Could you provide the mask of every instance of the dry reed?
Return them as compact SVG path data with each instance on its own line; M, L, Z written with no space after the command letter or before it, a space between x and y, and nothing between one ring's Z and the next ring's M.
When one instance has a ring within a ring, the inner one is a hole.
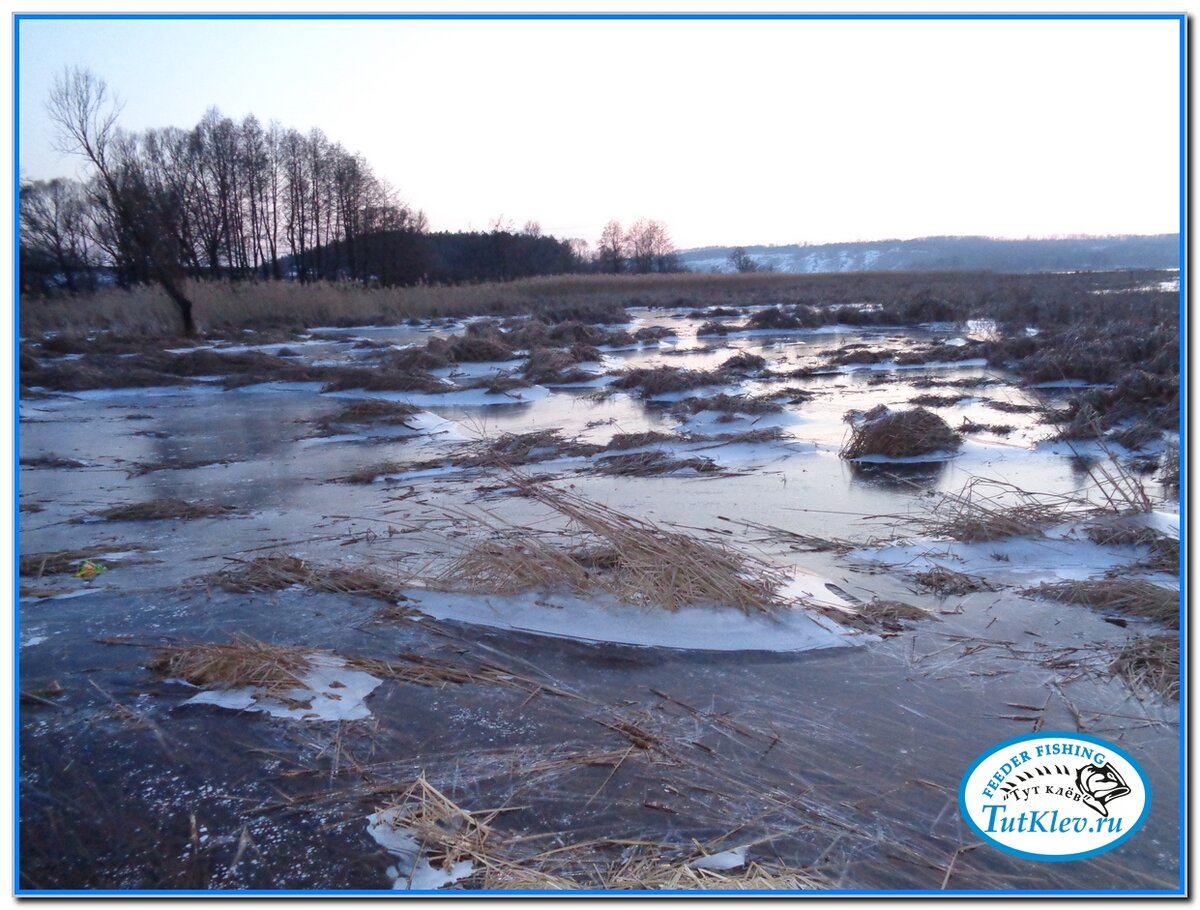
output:
M1065 603L1115 609L1133 615L1150 619L1175 629L1179 629L1180 613L1180 593L1140 579L1115 579L1105 578L1080 581L1064 581L1028 589L1023 593Z
M888 412L873 418L865 418L854 427L850 439L840 452L841 458L852 459L875 455L897 458L907 458L954 450L961 446L961 438L941 417L923 408L915 408L907 411Z
M244 593L278 591L296 584L317 592L368 596L389 602L406 600L399 578L391 578L372 568L325 567L312 564L296 556L281 554L270 554L245 561L226 556L234 565L203 577L206 583L218 586L231 593Z
M166 678L178 678L200 687L237 689L251 687L261 695L278 696L303 685L302 677L312 666L313 649L292 645L270 645L239 634L227 643L198 643L161 648L147 665L148 669Z
M1175 635L1162 634L1137 638L1122 647L1116 655L1109 669L1123 679L1135 690L1142 689L1156 692L1166 700L1177 701L1180 693L1181 671L1179 638Z
M643 519L632 517L575 494L514 478L513 484L522 494L539 502L567 520L569 526L559 540L530 528L492 528L496 538L472 546L453 560L433 583L444 588L511 595L532 589L557 589L585 595L601 589L626 602L654 604L672 611L691 604L714 604L739 609L748 613L769 612L782 577L776 569L726 545L667 529Z

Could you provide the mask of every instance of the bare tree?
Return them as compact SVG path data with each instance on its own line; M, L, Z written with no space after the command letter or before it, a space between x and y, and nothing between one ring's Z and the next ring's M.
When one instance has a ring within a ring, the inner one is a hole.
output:
M626 236L623 232L619 222L611 219L605 226L598 241L598 259L603 270L617 274L623 271L626 255Z
M679 271L675 255L675 248L665 224L655 220L640 218L630 226L625 235L625 241L633 272L639 273Z
M729 258L730 264L736 272L743 273L750 273L758 271L759 267L757 262L749 255L743 247L736 247L731 252Z
M67 69L57 78L46 105L48 114L58 129L58 148L65 153L82 155L91 163L118 229L130 247L130 251L175 304L179 312L184 333L189 336L197 334L192 303L182 290L183 274L176 237L168 230L169 214L165 209L171 201L155 198L135 151L136 143L122 141L116 124L121 106L109 97L105 82L84 68Z
M96 257L90 229L90 206L83 186L72 180L57 178L49 181L37 181L21 184L19 214L22 282L34 278L46 288L61 284L72 293L94 289Z

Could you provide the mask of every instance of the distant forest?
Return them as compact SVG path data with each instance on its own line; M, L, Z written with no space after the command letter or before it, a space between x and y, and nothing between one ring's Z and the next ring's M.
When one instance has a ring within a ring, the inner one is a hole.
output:
M430 233L424 213L409 206L369 163L317 129L304 133L249 116L237 122L212 109L191 129L168 127L133 133L119 128L119 109L101 78L78 68L60 75L47 104L60 148L82 158L91 165L87 180L22 181L20 185L20 281L22 293L89 292L103 285L161 284L185 312L182 279L341 281L386 285L497 280L585 271L642 272L678 270L668 230L663 223L642 217L626 228L610 221L592 252L588 241L545 236L532 220L519 230L500 216L484 232Z

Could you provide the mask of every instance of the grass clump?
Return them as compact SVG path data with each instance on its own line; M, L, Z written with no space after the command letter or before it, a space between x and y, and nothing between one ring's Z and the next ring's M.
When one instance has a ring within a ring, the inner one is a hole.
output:
M1023 593L1064 603L1077 604L1100 608L1109 608L1155 621L1174 629L1179 629L1180 599L1179 592L1139 579L1117 579L1106 578L1080 581L1067 581L1041 585L1027 590Z
M390 602L407 600L398 579L392 579L373 569L365 567L326 567L312 564L297 556L282 554L270 554L247 560L226 557L234 565L203 577L203 581L232 593L250 593L278 591L296 584L315 592L362 595Z
M682 438L674 434L657 431L645 431L637 433L619 433L614 435L604 447L605 450L625 450L663 443L682 442Z
M672 412L681 417L702 412L709 411L731 416L736 414L757 415L782 412L784 406L773 399L721 393L714 396L685 398L672 407Z
M918 407L907 411L890 411L874 417L866 414L854 428L851 437L840 453L842 458L853 459L869 456L884 456L894 458L908 458L955 450L961 446L961 437L939 416L923 408Z
M531 485L517 478L514 487L568 521L564 533L552 536L529 527L493 528L493 538L474 545L454 559L433 583L446 589L498 594L515 594L534 589L558 589L581 595L604 591L625 602L653 604L671 611L693 604L716 604L749 613L770 612L782 577L775 569L725 544L674 531L567 492L543 485Z
M981 591L996 590L981 578L942 567L936 567L926 571L914 573L912 577L919 587L932 592L942 597L954 595L959 596Z
M198 687L224 689L255 688L260 696L269 695L279 696L303 685L302 678L312 667L313 649L292 645L271 645L240 635L227 643L199 643L161 648L147 665L148 669L165 678L181 679Z
M410 404L377 400L362 400L351 402L336 413L318 418L314 423L322 435L333 435L338 427L375 424L406 425L406 421L421 410Z
M1118 651L1110 668L1111 672L1122 678L1135 690L1141 689L1157 692L1164 700L1177 701L1180 693L1181 670L1179 641L1177 635L1162 634L1139 637L1125 645Z
M596 473L612 476L634 476L638 477L659 476L685 471L689 471L699 474L719 474L723 471L713 460L705 457L681 458L674 458L662 451L649 451L637 453L626 453L598 458L591 469Z
M140 548L119 544L106 544L78 550L65 550L28 554L21 554L18 563L19 576L40 577L49 575L74 574L85 561L97 559L111 553L121 552Z
M116 506L89 514L111 521L183 520L213 517L237 511L234 507L208 502L193 502L170 498L163 498L143 502Z
M634 368L623 373L611 384L613 388L625 390L639 389L642 398L652 398L706 386L725 384L729 378L718 372L697 370L673 367L653 367L651 368Z

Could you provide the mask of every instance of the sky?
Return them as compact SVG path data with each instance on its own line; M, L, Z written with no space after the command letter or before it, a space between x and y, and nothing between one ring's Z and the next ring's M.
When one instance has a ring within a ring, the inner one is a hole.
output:
M120 121L126 129L194 125L210 106L238 120L248 113L306 131L314 126L369 161L436 230L488 229L499 217L518 226L535 219L546 233L595 241L606 221L650 217L666 222L677 247L824 242L964 234L1010 237L1174 232L1179 229L1179 25L1170 20L788 20L782 21L28 20L19 21L19 169L26 180L80 173L80 161L57 154L43 105L56 75L69 66L89 67L124 103Z

